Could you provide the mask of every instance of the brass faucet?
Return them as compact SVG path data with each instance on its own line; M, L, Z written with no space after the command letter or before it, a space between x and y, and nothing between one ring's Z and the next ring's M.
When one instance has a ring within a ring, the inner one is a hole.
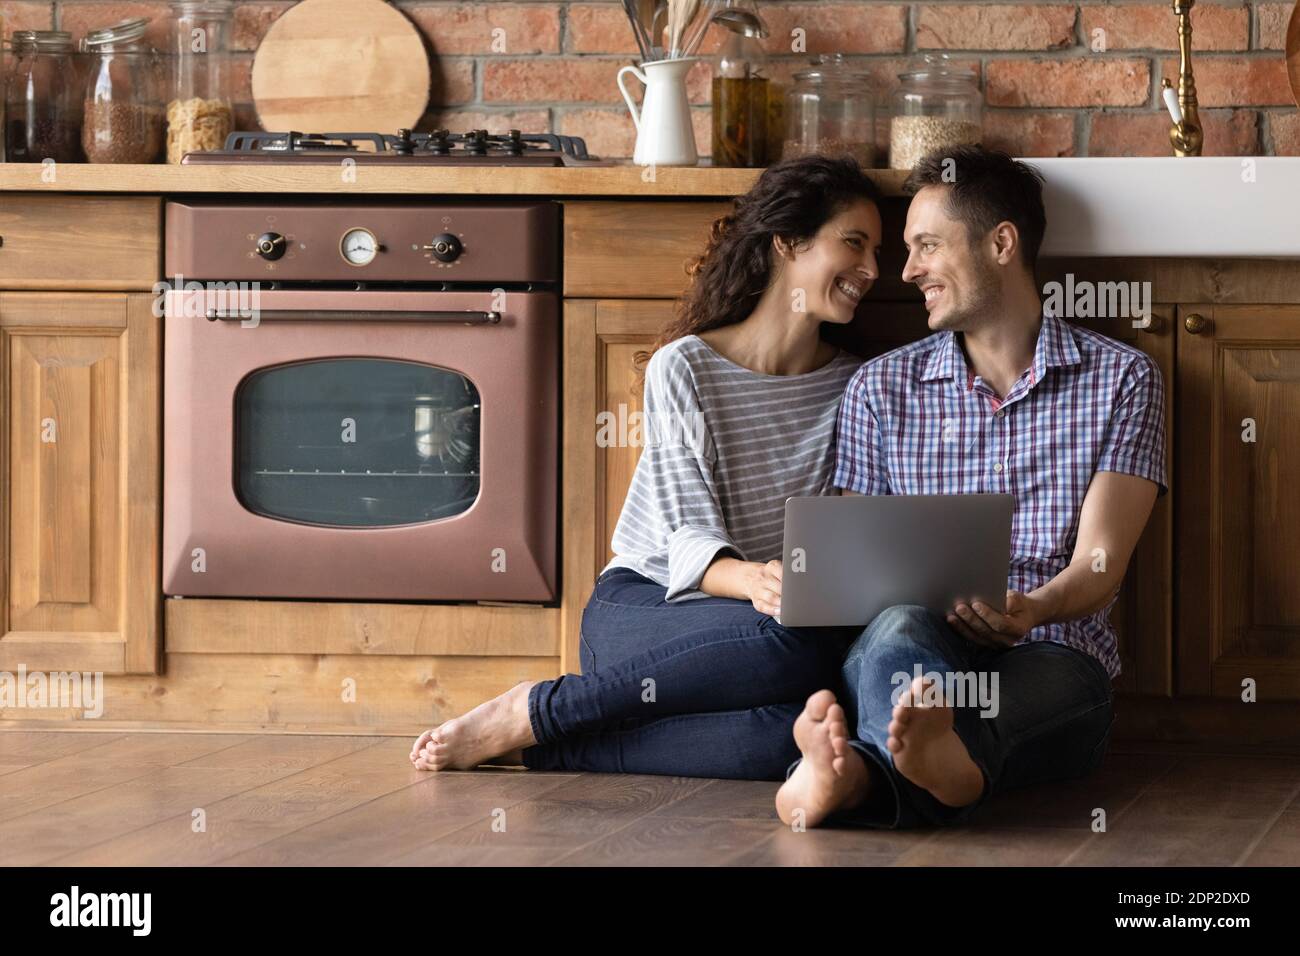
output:
M1162 79L1162 95L1173 122L1169 132L1169 137L1175 157L1201 156L1203 132L1199 119L1194 77L1191 62L1191 42L1192 28L1189 15L1195 0L1172 0L1172 8L1178 18L1180 61L1179 79L1176 100L1170 80L1166 77Z

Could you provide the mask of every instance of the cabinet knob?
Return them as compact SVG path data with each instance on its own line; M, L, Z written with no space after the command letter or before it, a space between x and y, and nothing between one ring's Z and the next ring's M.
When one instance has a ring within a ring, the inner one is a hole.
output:
M1160 315L1151 313L1133 323L1133 327L1140 331L1152 334L1160 333L1164 326L1164 322Z
M1199 335L1209 329L1211 322L1203 316L1197 313L1191 313L1185 318L1184 327L1188 333L1194 335Z

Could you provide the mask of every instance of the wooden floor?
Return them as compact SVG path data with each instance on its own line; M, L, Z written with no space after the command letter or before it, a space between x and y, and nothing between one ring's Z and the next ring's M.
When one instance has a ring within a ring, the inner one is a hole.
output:
M9 865L130 865L646 865L675 864L879 865L986 864L1077 865L1295 865L1300 862L1300 758L1154 753L1132 745L1111 754L1101 773L1087 780L1008 793L990 803L975 823L962 829L909 831L819 830L795 833L780 825L772 811L776 784L663 777L532 773L507 769L433 775L410 768L408 739L371 737L0 731L0 860ZM1094 807L1106 810L1107 833L1091 832Z

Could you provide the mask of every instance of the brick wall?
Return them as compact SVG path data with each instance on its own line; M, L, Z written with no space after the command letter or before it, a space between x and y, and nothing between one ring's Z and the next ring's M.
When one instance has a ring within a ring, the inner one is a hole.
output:
M1161 76L1177 77L1176 21L1168 2L950 2L916 3L759 0L774 35L767 42L774 76L784 78L805 67L809 53L849 53L887 89L911 55L939 49L978 69L987 102L985 142L1021 156L1168 155L1168 120L1158 95ZM419 127L549 130L583 136L593 152L610 157L630 156L635 135L613 78L636 50L618 0L556 3L549 0L394 0L421 29L436 55L431 106ZM1207 155L1300 155L1300 120L1289 90L1283 48L1292 2L1199 0L1193 12L1195 67ZM128 16L165 16L166 3L107 0L0 0L7 30L56 26L78 35ZM256 128L247 78L258 40L292 0L239 3L234 37L242 128ZM690 78L700 152L708 153L708 66L698 65ZM801 27L808 53L790 54L791 32ZM1105 52L1093 52L1098 38L1104 39Z

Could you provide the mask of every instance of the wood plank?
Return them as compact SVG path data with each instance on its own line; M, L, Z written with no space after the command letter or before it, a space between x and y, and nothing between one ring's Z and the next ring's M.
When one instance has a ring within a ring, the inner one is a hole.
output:
M3 286L7 289L79 289L116 290L151 289L161 273L161 198L156 196L107 196L8 194L0 201L0 265L3 269ZM46 172L43 165L24 171L27 176L38 177ZM74 172L75 163L59 166L60 178ZM5 180L13 178L7 165Z
M255 741L228 749L244 753L210 767L197 760L154 770L131 780L52 807L33 827L26 816L0 824L0 834L7 828L10 836L22 836L14 863L30 865L94 860L106 865L121 865L126 856L113 857L105 845L131 841L131 835L147 828L165 827L184 845L186 832L195 841L226 825L222 803L248 791L284 780L377 744L374 740L351 738L328 738L291 752L285 742ZM148 859L165 865L168 848L155 846ZM270 746L282 752L274 756L267 752ZM194 814L203 811L201 822ZM195 833L196 825L207 828Z
M171 721L235 731L269 730L284 731L350 728L352 733L382 730L414 735L441 721L463 713L521 681L554 678L559 663L555 657L522 657L334 655L238 655L168 654L165 676L107 675L104 680L104 713L98 720L85 720L79 710L13 708L0 710L0 719L27 726L127 725L133 721L165 728Z
M763 170L704 166L656 168L652 179L642 168L623 163L607 167L515 167L504 177L496 169L480 167L388 167L356 165L355 180L342 185L350 194L459 195L550 195L663 197L690 196L734 196L748 191ZM12 163L0 167L0 192L182 193L278 194L301 193L337 194L341 187L337 165L211 166L60 164L55 182L45 182L41 165ZM873 169L866 172L888 194L898 195L908 171Z
M567 203L564 212L564 293L566 297L661 298L677 296L687 285L686 265L703 250L713 221L730 211L731 203L693 202L638 203L632 202L578 202Z
M562 673L580 673L579 652L581 616L594 586L597 557L605 546L597 538L595 503L599 502L597 487L597 450L593 438L598 408L596 303L588 301L566 301L564 307L563 356L563 402L561 479L562 544L562 581L559 667Z
M9 821L144 775L208 753L245 743L246 737L208 734L173 737L161 735L135 735L119 738L96 737L96 745L0 777L0 821Z
M168 654L217 654L460 655L516 657L554 657L559 650L560 609L537 606L422 605L396 603L376 604L291 601L258 601L190 598L163 601L166 621L166 647Z
M442 836L477 822L490 826L495 810L508 810L523 800L539 798L571 779L571 775L530 773L487 769L469 772L427 773L427 779L298 830L222 861L223 866L349 866L386 865L394 859L422 855L423 851Z
M145 824L81 851L59 858L65 865L112 865L128 859L135 865L209 865L265 844L286 834L424 781L428 774L409 765L409 740L382 740L362 750L346 753L336 758L211 801L204 807L209 823L205 832L192 832L190 810ZM223 771L219 774L254 774L265 771Z
M121 532L114 549L113 564L120 569L122 632L125 642L125 670L130 673L158 673L162 656L162 601L160 544L162 521L162 427L161 423L162 349L162 321L153 315L153 296L132 294L127 300L127 330L122 359L125 380L120 438L121 500L112 506L120 508Z

